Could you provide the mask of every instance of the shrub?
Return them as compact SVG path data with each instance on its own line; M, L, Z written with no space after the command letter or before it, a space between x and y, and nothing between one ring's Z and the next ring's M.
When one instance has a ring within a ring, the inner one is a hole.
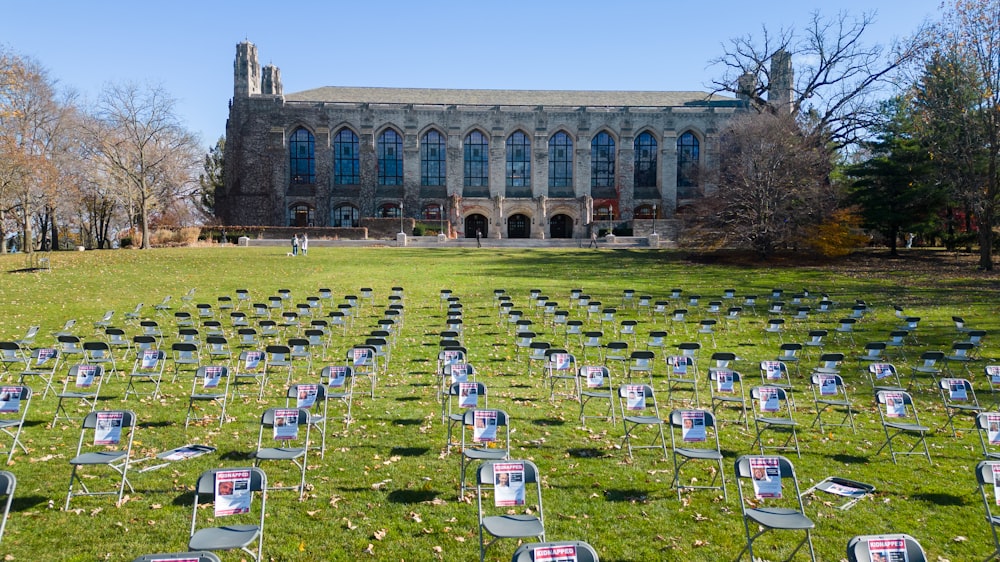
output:
M413 236L423 236L425 231L424 226L420 224L415 224L413 228Z
M838 257L850 254L854 250L864 246L868 242L868 238L861 232L862 219L857 213L847 209L837 209L825 221L815 227L813 232L807 237L806 244L825 257Z

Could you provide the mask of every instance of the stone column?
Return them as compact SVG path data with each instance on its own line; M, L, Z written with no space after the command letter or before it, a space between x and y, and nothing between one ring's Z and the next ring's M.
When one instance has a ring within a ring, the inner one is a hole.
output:
M420 199L420 157L418 137L417 133L408 129L403 138L403 203L404 213L408 216L419 220L423 215L422 203Z
M330 203L330 188L333 183L333 156L329 128L323 127L317 127L315 137L315 155L316 161L315 200L314 221L316 226L329 226L332 213L332 207Z
M618 187L618 204L615 210L615 221L632 219L634 203L634 180L635 160L634 138L630 133L626 136L623 132L617 152L616 175L616 183Z
M660 170L658 175L661 179L661 201L659 208L665 217L673 214L677 207L677 135L675 130L667 129L663 131L663 139L660 149Z
M359 212L359 217L375 217L375 195L378 175L373 132L371 127L363 127L359 135L359 194L358 198Z

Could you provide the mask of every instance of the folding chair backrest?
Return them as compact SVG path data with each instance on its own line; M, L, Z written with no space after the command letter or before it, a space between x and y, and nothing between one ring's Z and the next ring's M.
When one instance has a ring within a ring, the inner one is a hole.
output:
M918 562L927 562L926 554L918 541L909 535L900 534L892 535L870 535L853 537L848 543L847 550L847 562L897 561Z

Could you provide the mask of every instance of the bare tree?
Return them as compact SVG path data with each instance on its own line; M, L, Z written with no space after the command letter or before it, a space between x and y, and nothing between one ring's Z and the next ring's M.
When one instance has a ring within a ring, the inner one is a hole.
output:
M820 136L803 133L792 116L762 113L742 115L733 120L723 134L723 157L720 162L718 188L697 204L689 229L703 244L714 247L723 246L750 249L765 257L781 247L796 247L808 231L821 223L836 206L837 197L827 180L831 168L830 157Z
M864 44L865 33L874 21L875 13L852 16L842 11L831 19L814 12L805 30L783 29L774 34L765 26L759 37L749 35L730 40L724 47L724 54L710 63L724 69L721 77L710 84L716 92L728 92L743 98L756 110L772 112L784 110L802 118L803 124L814 132L824 132L834 149L851 145L861 137L877 115L877 102L886 96L886 90L896 90L894 72L918 57L923 43L923 34L918 30L911 38L889 46ZM793 61L794 77L786 74L783 67L787 56ZM781 90L788 88L789 94L785 100Z
M151 213L196 184L196 172L201 156L195 137L183 128L174 112L175 101L160 87L140 87L134 84L108 86L101 95L96 114L97 122L101 125L92 131L92 141L95 154L106 167L110 176L120 179L126 191L125 198L134 206L135 216L141 229L142 248L150 248L149 226Z

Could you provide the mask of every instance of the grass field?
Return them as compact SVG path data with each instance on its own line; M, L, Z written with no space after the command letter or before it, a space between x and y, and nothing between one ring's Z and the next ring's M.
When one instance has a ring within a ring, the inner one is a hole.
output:
M37 345L48 345L66 320L77 319L76 333L86 340L99 339L91 324L112 309L115 324L137 334L122 316L142 302L144 316L158 320L170 343L177 334L172 319L190 288L196 291L186 310L247 288L256 303L287 288L296 304L328 287L334 293L323 314L363 287L373 288L374 300L363 303L348 335L334 334L326 360L315 359L313 372L296 368L293 380L316 383L320 366L342 362L347 349L363 341L388 306L391 286L404 287L405 321L374 399L359 394L354 401L354 422L346 427L332 403L325 458L309 457L306 495L276 490L268 496L264 551L269 560L475 560L479 556L475 496L458 497L459 452L447 453L436 369L439 337L446 319L439 292L449 288L463 305L464 344L494 407L511 415L512 457L533 460L543 476L545 526L548 540L586 540L608 561L732 560L746 543L732 468L737 456L753 453L753 424L724 423L719 427L729 498L716 491L690 490L680 501L671 485L673 462L652 451L638 451L632 461L621 447L622 425L594 419L581 426L578 405L571 399L550 400L538 367L517 356L513 330L500 320L493 290L502 288L533 323L537 337L583 357L579 343L556 331L528 296L536 288L590 328L600 329L598 320L570 304L570 291L578 287L606 306L620 306L624 289L665 301L674 287L684 291L669 307L689 309L683 328L634 308L619 308L615 321L637 319L639 336L629 347L642 350L650 330L669 329L666 351L657 351L654 388L664 417L668 412L665 357L680 342L698 341L697 322L711 316L706 305L734 288L736 305L749 293L760 296L757 309L711 339L703 336L698 362L702 399L709 396L706 371L712 351L732 351L740 357L737 367L749 383L760 380L759 362L776 357L780 342L763 334L772 289L809 293L812 307L824 292L838 305L835 313L812 313L804 323L788 319L784 342L803 341L808 328L833 329L858 298L872 309L856 327L855 345L829 337L824 350L844 352L843 375L856 412L857 434L840 427L822 433L810 425L815 414L808 377L817 355L805 355L793 384L802 455L789 454L803 489L833 474L873 484L878 491L844 512L834 496L807 497L806 512L816 523L813 539L819 560L842 560L847 539L859 534L906 532L921 540L930 560L981 560L994 549L973 471L983 454L969 415L957 418L958 437L947 426L941 398L926 376L913 392L922 421L932 429L928 440L933 463L919 456L900 458L895 466L887 452L875 454L885 439L869 384L855 359L867 341L884 341L899 322L893 306L921 319L903 359L893 360L905 382L923 350L949 351L959 336L950 317L963 316L969 325L996 334L998 276L975 272L955 256L929 255L894 261L865 256L829 265L695 263L668 251L360 249L314 248L308 257L286 258L284 248L229 248L53 253L51 272L13 272L24 266L23 256L0 256L0 340L19 339L30 324L42 325ZM231 399L227 423L183 426L192 377L169 384L174 365L168 363L162 399L122 400L127 382L112 377L102 391L102 408L130 408L138 414L136 456L143 457L188 443L212 445L218 452L143 473L129 473L136 491L118 508L111 497L73 498L70 511L62 511L80 424L63 421L50 428L57 400L36 390L21 439L30 452L16 452L8 468L20 481L0 551L5 560L129 560L142 553L186 550L194 481L206 468L250 466L261 414L266 407L284 406L284 379L272 379L263 399ZM968 368L981 403L996 410L983 367L998 356L987 338L982 357ZM759 542L755 554L764 559L783 559L780 542L800 535L776 534ZM264 463L270 482L293 483L297 476L285 463ZM489 549L487 560L509 560L517 541L504 539ZM711 480L701 465L685 468L685 479ZM169 295L174 310L157 318L152 307ZM88 479L98 489L114 484L108 479ZM118 369L128 372L133 361L119 358ZM614 341L614 329L604 326L604 341ZM235 553L219 553L224 560L240 560ZM16 382L16 369L3 380Z

